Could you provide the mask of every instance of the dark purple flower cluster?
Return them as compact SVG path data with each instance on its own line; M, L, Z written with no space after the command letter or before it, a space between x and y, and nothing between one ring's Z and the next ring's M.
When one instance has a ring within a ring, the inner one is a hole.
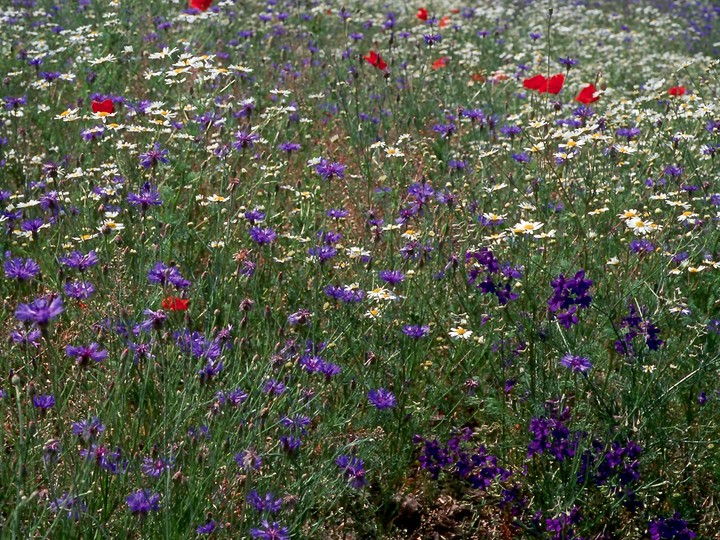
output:
M553 295L548 302L550 312L555 316L562 326L568 329L572 326L579 323L578 311L589 307L592 301L589 291L593 283L590 279L585 279L585 274L584 270L580 270L571 278L567 278L561 274L550 283L553 288Z
M512 281L522 277L522 267L513 267L506 263L502 265L489 249L483 247L476 251L466 251L465 259L468 270L468 285L474 285L484 294L494 294L497 298L500 305L504 305L518 298L518 294L512 291Z
M566 424L570 417L570 409L566 407L560 411L556 403L550 401L545 405L549 415L530 419L529 430L533 437L528 446L527 458L537 455L548 454L560 462L574 457L583 434L579 432L572 433Z
M622 500L623 504L628 510L633 512L639 510L643 506L632 489L632 485L640 479L639 458L643 450L640 446L629 439L624 446L615 441L608 446L598 440L594 440L591 446L582 453L577 474L577 483L591 482L596 486L602 486L609 485L618 498Z
M649 350L656 351L665 343L659 338L660 332L658 327L648 319L645 319L641 310L639 311L634 302L630 302L628 307L629 315L621 320L620 327L623 333L619 339L615 341L615 350L620 354L628 358L632 358L636 357L640 354L642 346L640 343L644 343ZM642 338L636 341L637 336Z
M418 435L413 437L414 443L422 445L418 459L421 466L424 470L428 471L433 479L438 479L440 473L444 472L470 484L475 489L481 489L486 491L496 482L504 482L511 476L512 472L497 465L497 458L487 452L485 446L481 445L474 447L468 444L472 436L470 428L464 428L459 434L449 439L447 443L443 445L436 439L426 439Z
M681 518L679 513L675 513L672 518L659 518L650 522L648 530L651 540L690 540L696 537L696 533L689 528L687 522Z
M545 528L545 533L551 533L545 537L549 540L583 540L576 536L574 528L583 519L577 507L573 507L569 512L563 513L551 518L546 518L544 522Z

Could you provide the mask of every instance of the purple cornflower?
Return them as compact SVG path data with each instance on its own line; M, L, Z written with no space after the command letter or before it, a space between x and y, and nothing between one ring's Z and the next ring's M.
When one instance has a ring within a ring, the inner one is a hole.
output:
M589 359L584 357L568 354L560 360L560 364L576 373L585 373L592 368L592 364Z
M51 408L55 405L56 401L53 395L48 394L46 395L34 395L32 399L33 404L37 409L44 410Z
M266 381L263 387L263 393L267 394L282 395L286 390L286 386L282 382L272 379Z
M153 311L149 309L145 309L143 313L147 318L140 324L140 328L145 331L156 330L160 330L164 325L168 317L166 313L162 310Z
M282 526L277 522L270 524L267 520L263 520L259 528L251 528L250 533L251 537L262 540L290 540L289 529L290 528Z
M263 463L262 456L253 449L249 448L234 455L233 459L239 466L246 470L259 470Z
M50 321L60 315L64 310L62 299L58 296L49 296L47 297L41 297L28 304L20 304L15 312L15 317L22 322L33 323L42 328L46 327Z
M98 261L96 252L93 250L86 254L82 254L80 251L75 251L66 256L58 258L60 264L66 267L76 269L82 272L91 267L97 265Z
M445 124L436 124L432 126L432 130L440 135L442 139L447 139L452 136L456 129L455 124L449 123Z
M258 222L264 221L265 217L266 217L266 213L257 208L252 209L254 210L249 210L244 212L244 216L247 221L252 225Z
M655 247L649 240L639 239L635 239L631 241L629 246L631 251L636 254L651 253L655 252Z
M50 503L49 506L50 511L56 514L63 512L67 512L67 518L76 521L80 519L81 515L87 511L87 507L79 497L73 496L67 493L63 493L62 495Z
M22 326L11 332L10 336L14 344L28 346L39 347L39 340L42 334L39 329L27 329Z
M616 135L619 137L625 137L628 141L640 135L641 131L638 127L624 127L616 129Z
M75 358L78 364L83 365L88 365L91 360L97 363L101 362L107 358L108 354L106 350L100 348L99 344L93 342L88 345L78 346L74 346L68 345L66 348L66 355L72 358Z
M161 262L157 262L153 268L148 273L148 278L151 283L164 286L168 285L172 285L179 289L183 289L189 287L191 283L183 277L176 266L167 266Z
M689 529L687 522L681 518L679 513L676 512L672 518L659 518L649 523L648 532L650 536L651 540L690 540L696 537L696 533Z
M67 282L64 287L65 294L70 297L80 300L89 298L95 292L95 288L93 284L87 281L82 281L79 280L71 282Z
M293 436L284 435L279 438L281 448L285 452L289 454L295 454L298 450L302 444L302 440L300 438Z
M379 410L394 408L397 403L396 399L393 393L383 388L378 388L380 389L368 391L368 402Z
M79 421L72 424L72 430L73 434L87 442L98 438L105 430L105 426L97 416L92 418Z
M162 149L159 142L155 142L152 148L145 153L140 154L140 165L145 168L155 167L158 163L162 163L166 164L170 162L167 157L168 153L168 149Z
M301 145L297 143L289 142L285 142L278 145L278 149L282 151L286 152L289 154L295 151L297 151L301 149Z
M343 471L343 475L352 488L361 489L367 484L367 480L365 476L364 461L354 456L342 455L335 460L336 465Z
M148 476L156 478L160 477L162 474L171 470L173 466L174 461L172 458L164 459L160 458L146 457L143 461L141 468L142 473Z
M243 131L235 132L235 139L232 144L233 148L237 150L243 150L247 148L253 148L255 143L260 140L260 136L256 133Z
M405 278L404 274L400 271L387 270L379 271L379 279L391 285L396 285L402 282Z
M239 388L235 389L227 392L223 391L216 392L216 397L218 401L221 406L230 405L230 406L237 407L247 400L249 396L246 392Z
M336 220L345 218L349 216L349 212L347 210L343 209L331 209L326 212L327 216L331 218Z
M209 520L203 525L199 525L196 529L196 534L211 534L215 530L217 526L215 521L211 519L207 519Z
M316 172L325 180L330 180L334 178L344 179L345 165L337 162L331 162L323 157L315 167Z
M518 135L522 134L522 128L518 126L514 125L509 125L505 124L500 129L500 133L511 139Z
M564 66L568 69L578 64L578 60L570 57L560 57L558 60L559 63Z
M310 311L304 308L302 308L297 311L289 315L287 320L288 324L292 326L303 325L308 324L312 315Z
M320 263L323 263L337 255L337 249L330 245L323 245L314 247L308 249L308 254L312 257L316 257Z
M438 33L439 34L424 34L423 37L426 44L426 45L430 47L436 43L438 43L442 41L442 35Z
M428 335L429 333L429 326L423 325L405 325L402 329L403 334L414 339L419 339Z
M15 257L4 260L3 267L5 273L5 277L9 279L16 279L19 281L28 281L36 277L40 271L39 265L33 260L29 258L24 260L18 257Z
M511 154L511 158L516 161L516 162L525 164L530 163L532 159L530 155L529 154L525 152L520 152L522 153L515 153Z
M128 202L134 206L140 207L141 212L145 213L150 206L157 206L162 205L162 201L156 188L151 185L149 182L144 183L140 192L138 193L130 192L127 197Z
M276 239L277 235L273 229L269 228L252 227L249 231L249 235L253 241L260 245L270 244Z
M128 507L131 513L135 515L147 515L150 511L157 512L160 508L160 495L149 490L145 489L141 489L130 494L126 499Z
M204 384L211 382L224 368L224 363L220 360L216 360L208 359L204 367L197 372L201 383Z
M252 490L247 497L247 503L259 512L263 512L276 513L280 511L283 502L281 498L276 498L271 492L267 492L262 498L258 493L257 490Z

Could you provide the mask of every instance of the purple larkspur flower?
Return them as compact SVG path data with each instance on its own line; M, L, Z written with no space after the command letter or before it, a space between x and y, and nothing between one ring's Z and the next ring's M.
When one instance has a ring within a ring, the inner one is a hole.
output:
M651 540L690 540L697 537L696 533L691 530L685 520L681 519L680 514L676 512L671 518L659 518L650 522L648 528L648 532L650 536Z

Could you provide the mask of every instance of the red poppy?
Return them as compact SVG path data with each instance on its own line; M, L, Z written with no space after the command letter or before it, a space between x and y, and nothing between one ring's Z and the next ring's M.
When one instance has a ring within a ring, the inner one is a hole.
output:
M438 24L439 29L440 28L444 28L450 22L450 18L449 16L445 16L443 17L442 17Z
M177 297L169 296L162 300L162 308L169 311L186 311L189 307L190 299L184 299Z
M558 74L551 77L547 82L546 88L540 89L540 93L544 93L557 94L561 91L564 84L565 78L563 74Z
M113 101L111 99L107 99L103 101L92 101L92 111L95 113L106 113L110 114L115 112L114 105Z
M528 89L540 91L547 87L547 79L543 75L539 74L537 75L523 80L523 86Z
M436 70L445 67L447 63L448 57L441 57L433 62L431 66L433 70Z
M674 96L681 96L685 94L686 92L686 88L682 86L676 86L674 87L670 87L668 91L669 95Z
M599 100L599 95L597 89L592 83L581 89L577 96L576 96L575 100L583 104L588 105L595 102Z
M422 21L427 21L428 17L428 12L426 8L419 8L416 15L417 18Z
M197 9L201 11L206 11L210 8L212 4L212 0L189 0L189 7L192 8Z
M375 67L381 70L385 70L387 68L387 64L380 55L373 51L370 51L368 55L364 57L366 61Z

